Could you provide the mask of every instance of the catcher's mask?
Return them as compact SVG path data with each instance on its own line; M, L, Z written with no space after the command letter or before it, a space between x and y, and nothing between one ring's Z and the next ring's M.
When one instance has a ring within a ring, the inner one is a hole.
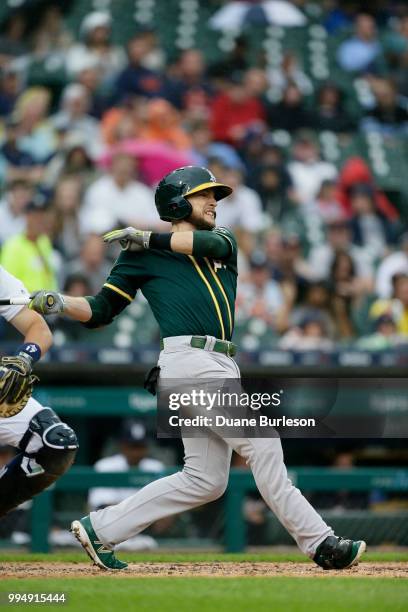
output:
M192 204L188 201L187 196L194 194L206 189L213 188L216 201L226 197L232 193L232 188L224 184L217 182L215 176L207 169L203 167L193 166L185 166L177 169L166 175L160 182L157 187L155 194L155 202L160 218L165 221L172 221L185 219L192 213Z

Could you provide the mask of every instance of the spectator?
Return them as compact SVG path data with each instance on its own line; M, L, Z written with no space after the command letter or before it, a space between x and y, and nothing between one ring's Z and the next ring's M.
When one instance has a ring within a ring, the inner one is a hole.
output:
M105 255L105 246L101 237L94 234L90 234L84 238L81 247L79 257L68 263L65 267L65 271L68 276L79 275L84 276L88 279L92 290L92 294L96 294L104 284L111 268L111 263L106 260Z
M336 196L336 181L328 179L323 181L317 195L317 197L304 205L303 210L306 222L308 220L324 224L341 219L344 215L342 207Z
M44 182L52 187L56 184L60 177L67 175L74 175L81 181L82 185L87 186L94 180L96 171L88 149L88 143L80 134L73 132L64 136L59 146L59 149L47 165L45 172ZM66 129L63 133L66 134Z
M61 6L54 3L45 7L40 18L38 25L35 30L32 37L32 45L33 55L40 60L52 56L54 60L59 55L63 61L64 55L72 44L72 39L68 32L64 29L64 25Z
M397 274L408 274L408 233L406 233L401 236L398 250L386 256L379 265L376 275L375 290L380 299L390 299L393 291L392 282L393 276Z
M336 327L335 320L333 316L331 304L331 294L327 283L323 282L315 282L307 285L304 291L304 297L299 304L294 306L290 316L290 321L291 325L298 327L302 322L308 318L317 318L323 322L326 332L331 339L335 338Z
M255 125L263 125L265 118L265 111L261 102L255 97L251 97L247 91L242 81L242 77L239 73L229 76L228 90L218 94L213 100L210 123L213 136L215 140L219 140L234 145L239 145L244 138L247 131Z
M209 66L209 76L213 78L218 85L222 84L227 77L231 74L244 72L249 67L248 58L248 42L246 37L242 34L235 38L233 48L225 57Z
M404 341L403 336L398 333L397 327L394 319L391 314L383 314L373 321L374 333L359 338L356 342L356 347L361 350L365 350L380 351L394 348L397 345Z
M408 54L408 12L398 20L394 20L392 24L395 28L386 35L384 42L384 47L387 57L389 65L394 69L403 64L405 58Z
M146 124L141 128L139 136L141 139L165 143L177 149L184 150L190 149L191 145L190 139L182 124L180 114L167 100L161 99L155 99L147 102L145 110L146 116Z
M11 114L17 99L21 92L23 87L23 80L21 70L12 62L5 65L1 71L0 76L0 117L5 117Z
M100 128L98 121L89 115L90 101L88 90L82 85L78 83L72 83L65 88L61 97L60 111L54 115L52 119L55 126L65 126L65 129L73 133L80 134L84 140L88 144L89 150L92 156L97 157L101 150L102 146Z
M51 221L49 211L50 202L38 192L25 208L25 228L24 232L11 237L3 243L0 260L1 265L20 280L30 292L48 287L52 290L58 288L56 272L56 263L50 239L51 227Z
M328 281L330 277L330 272L337 253L342 252L348 253L352 260L354 270L355 267L357 277L364 283L368 291L371 287L373 272L373 266L371 257L362 249L351 242L352 235L349 223L342 219L332 221L326 225L326 242L319 244L312 248L308 258L309 272L309 278L312 280L319 280Z
M351 157L346 161L341 169L337 185L337 191L336 198L342 205L344 212L347 216L351 216L351 207L350 194L352 189L355 184L368 184L373 188L377 211L385 216L389 221L395 221L399 218L399 214L397 210L384 193L376 185L370 169L365 161L359 157Z
M319 191L324 180L336 179L337 171L334 165L328 162L322 161L319 157L319 150L317 145L311 137L307 136L301 136L295 143L292 154L294 159L288 164L288 168L296 195L297 200L302 204L306 204L315 199Z
M282 99L289 85L295 85L302 96L310 96L313 92L313 84L309 78L299 65L299 61L296 55L291 50L284 53L280 67L275 67L268 70L267 75L270 90L274 100L278 101Z
M118 151L113 158L109 174L105 174L90 185L85 194L84 205L80 212L80 229L83 234L95 233L99 235L115 227L133 225L137 227L149 229L158 224L158 219L154 204L153 194L148 187L135 179L136 169L135 158L126 153Z
M336 0L329 0L329 2L325 2L327 8L323 23L329 34L335 34L339 31L350 29L352 25L355 12L355 2L347 0L340 3Z
M95 463L94 468L97 472L107 472L118 473L136 469L140 472L153 473L160 473L166 468L161 461L149 457L148 439L146 429L142 421L130 420L123 424L120 436L118 453L101 459ZM88 504L91 510L96 510L119 503L134 493L139 489L99 487L89 490ZM131 550L151 549L157 547L157 543L151 536L141 535L132 538L126 542L126 549Z
M126 140L130 140L138 138L145 124L145 115L144 100L135 96L128 96L119 106L113 107L106 111L102 118L101 127L104 143L110 145Z
M205 62L202 52L198 49L188 49L182 52L176 65L175 72L176 81L174 87L173 99L177 98L177 106L188 113L189 118L200 119L204 119L208 118L211 99L213 94L211 86L205 75Z
M5 123L5 138L0 150L0 164L2 179L12 181L17 179L28 180L35 182L42 176L42 168L37 165L32 155L28 152L24 151L19 141L20 127L20 123L17 117L11 116Z
M44 164L55 150L56 142L56 136L54 127L48 117L51 100L51 95L49 90L44 87L37 86L28 88L21 94L16 102L15 109L15 113L19 121L19 144L23 150L31 155L37 164Z
M370 185L364 184L356 184L352 189L350 198L353 215L351 219L351 228L353 236L353 243L363 248L370 256L374 261L379 259L387 253L387 245L392 244L395 240L392 225L383 215L376 210L375 205L375 195L373 190Z
M376 105L366 115L362 122L362 128L369 131L378 131L384 134L395 135L402 133L408 134L408 99L399 96L395 85L391 80L383 79L374 79L372 82L372 87L376 100Z
M288 193L288 187L285 175L281 166L270 164L261 167L257 186L257 190L261 198L263 208L270 218L272 223L279 223L284 215L291 206L291 204Z
M382 53L375 22L371 15L364 13L359 13L355 20L355 31L354 35L343 42L340 46L337 53L337 57L340 67L347 72L357 72L361 73L372 72L378 69L378 65L381 58Z
M330 283L332 294L331 302L339 339L348 339L354 336L355 332L355 328L353 320L353 312L356 311L361 302L361 298L370 292L371 287L368 283L367 279L358 277L352 256L347 251L339 250L336 253L332 262L330 273Z
M282 337L279 342L279 348L284 350L305 351L329 351L333 349L334 345L333 341L329 337L324 320L318 315L314 314L306 317L301 321L299 325L288 330Z
M278 324L280 333L284 331L289 327L290 316L296 302L302 299L303 294L306 283L304 272L305 265L300 248L301 244L298 235L289 235L283 236L280 231L275 227L266 233L264 248L270 277L274 280L279 283L283 297L283 306L279 313L279 319Z
M17 57L20 60L25 57L29 50L28 45L27 33L28 25L27 20L22 11L16 10L10 11L9 15L3 20L1 29L0 40L0 66L4 66Z
M189 134L192 144L192 148L190 152L196 164L200 166L207 166L211 159L217 159L225 166L230 167L243 168L243 164L241 159L235 148L225 143L213 142L211 138L211 133L207 121L199 120L189 125Z
M281 313L284 308L284 295L278 282L270 277L268 266L268 262L264 254L258 251L254 253L250 259L250 275L248 280L240 285L238 292L237 305L238 315L247 320L254 318L260 319L273 329L279 330Z
M103 75L105 82L110 83L123 67L125 63L125 58L121 47L113 46L110 40L111 32L111 25L112 21L109 13L101 11L95 11L86 15L81 23L80 34L82 39L81 43L74 44L69 50L66 57L66 65L68 72L75 74L78 69L78 65L82 65L84 58L91 58L97 60Z
M379 299L372 304L370 311L370 317L374 319L385 314L390 315L394 320L397 327L398 333L406 337L408 336L408 274L399 273L394 275L392 279L393 289L392 299L388 300Z
M146 25L142 27L139 27L137 35L144 43L146 50L141 63L147 69L158 72L163 70L166 65L166 55L163 48L161 46L155 30L150 25Z
M233 192L229 198L222 202L217 208L217 225L224 226L252 234L256 234L262 230L264 226L264 221L262 213L262 204L259 196L256 191L248 187L244 183L244 179L242 171L236 168L226 168L219 164L217 169L213 164L212 167L216 172L217 180L222 180L233 188Z
M24 231L25 225L25 217L24 212L28 202L32 199L33 193L33 189L31 183L23 179L15 179L7 184L5 196L0 202L0 246L8 238Z
M312 126L313 122L313 118L310 112L306 109L301 92L295 84L290 83L283 92L282 100L276 104L270 105L267 109L267 118L268 126L272 129L282 129L290 132L294 132L302 128L307 128Z
M144 62L150 51L150 47L144 36L136 35L129 40L127 44L128 63L119 75L115 84L116 100L120 102L130 95L143 96L149 98L160 97L164 97L166 84L163 76L159 73L145 67Z
M324 130L336 132L348 132L355 128L354 122L348 113L344 106L344 98L343 93L335 83L326 83L320 87L317 93L317 97L313 123L315 128L322 131Z
M86 88L89 98L89 106L88 111L89 115L99 120L102 116L109 106L110 91L108 95L107 88L103 86L102 79L102 72L97 58L85 56L83 59L82 63L78 63L77 69L74 76L76 82Z
M80 242L79 223L78 216L81 204L82 194L82 186L80 178L75 175L66 175L61 177L56 186L54 196L55 221L54 234L54 245L63 256L65 260L69 260L79 255L80 247Z

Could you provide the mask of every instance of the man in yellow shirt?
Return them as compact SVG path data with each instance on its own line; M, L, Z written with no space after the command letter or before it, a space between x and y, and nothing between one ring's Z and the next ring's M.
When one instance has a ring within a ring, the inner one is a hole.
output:
M57 281L52 259L52 244L48 234L50 229L49 202L43 194L37 194L28 204L25 209L26 223L25 231L9 238L3 244L0 256L0 263L7 271L22 281L30 292L46 287L58 288Z

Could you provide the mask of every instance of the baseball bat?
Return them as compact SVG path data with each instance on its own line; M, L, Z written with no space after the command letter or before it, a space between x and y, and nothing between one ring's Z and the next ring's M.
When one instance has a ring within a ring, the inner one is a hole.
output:
M19 305L28 305L31 301L30 297L26 296L15 296L17 297L0 298L0 306Z

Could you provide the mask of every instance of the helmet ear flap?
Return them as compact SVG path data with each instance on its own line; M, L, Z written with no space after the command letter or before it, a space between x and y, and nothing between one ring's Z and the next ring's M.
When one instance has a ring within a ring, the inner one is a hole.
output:
M192 210L192 206L188 199L182 196L179 196L171 200L168 206L169 215L168 213L169 220L181 220L187 218L191 214Z

